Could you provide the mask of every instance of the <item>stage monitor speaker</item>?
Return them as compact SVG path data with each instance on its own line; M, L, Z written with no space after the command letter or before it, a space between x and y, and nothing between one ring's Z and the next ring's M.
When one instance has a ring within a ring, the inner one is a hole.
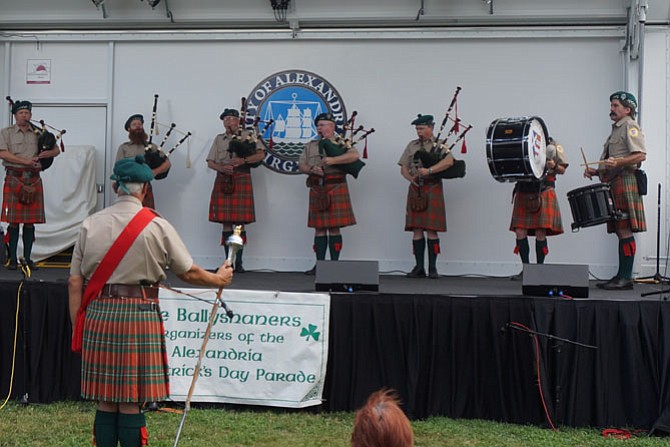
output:
M330 261L318 260L316 266L315 287L317 291L348 292L352 292L361 290L368 291L379 291L379 268L378 261Z
M588 298L589 294L589 276L588 265L537 264L524 264L523 269L523 283L522 290L524 295L539 296L565 296L581 298Z

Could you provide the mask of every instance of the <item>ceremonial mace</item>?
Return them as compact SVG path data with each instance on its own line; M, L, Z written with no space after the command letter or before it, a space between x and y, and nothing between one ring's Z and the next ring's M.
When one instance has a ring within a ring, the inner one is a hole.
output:
M188 412L190 408L191 399L194 392L202 361L209 338L212 327L214 323L219 306L224 307L227 316L231 318L234 316L233 312L227 308L225 304L220 298L224 287L220 287L217 292L210 314L209 321L200 350L198 360L195 367L191 383L185 403L184 411L177 432L173 447L177 447L182 429ZM233 234L227 239L226 244L229 248L226 263L231 266L234 265L237 253L242 248L244 243L240 235L242 230L242 225L236 225L233 230Z

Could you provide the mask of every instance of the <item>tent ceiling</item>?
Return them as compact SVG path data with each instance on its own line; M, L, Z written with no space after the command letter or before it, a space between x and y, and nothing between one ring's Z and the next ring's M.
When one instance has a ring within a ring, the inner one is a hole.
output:
M153 9L149 4L152 0L0 0L0 30L47 30L72 28L97 30L112 29L226 28L349 27L395 27L496 25L601 25L624 24L631 4L648 3L647 24L669 24L670 0L336 0L290 0L284 23L277 22L269 0L160 0Z

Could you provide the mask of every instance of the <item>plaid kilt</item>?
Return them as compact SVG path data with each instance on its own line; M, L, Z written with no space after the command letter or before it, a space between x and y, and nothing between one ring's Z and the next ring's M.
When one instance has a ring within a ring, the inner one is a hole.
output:
M138 309L138 304L150 302L141 298L104 298L98 297L87 306L83 337L82 354L81 394L84 399L121 403L160 401L165 400L169 395L169 384L167 358L162 321L158 311L142 310Z
M245 224L255 222L255 210L252 181L250 172L234 172L234 191L230 194L223 193L224 175L220 173L217 174L214 186L211 194L209 212L209 221L222 223Z
M43 196L43 184L41 178L37 176L28 179L24 179L6 174L3 189L3 204L1 218L2 221L10 223L45 223L45 216ZM19 202L19 193L23 182L35 187L35 197L31 204L26 205Z
M564 232L562 222L560 210L556 194L554 188L549 188L541 192L540 197L540 208L536 211L530 210L525 207L526 199L535 193L521 192L517 191L514 197L514 203L510 229L512 231L519 228L528 230L528 235L535 236L535 229L545 229L547 236L562 234Z
M414 184L410 184L407 197L406 212L405 231L412 231L416 229L428 230L440 232L447 232L445 203L442 182L431 184L421 186L421 194L427 197L428 204L425 210L419 212L411 210L410 203L410 197L417 192L417 188Z
M328 184L317 188L325 188L330 198L330 207L324 211L318 211L317 189L312 187L309 191L308 227L320 229L329 228L338 228L357 224L354 214L346 181L340 183ZM338 175L327 175L325 180L342 177Z
M155 205L154 198L153 189L151 183L149 183L148 186L147 192L142 203L143 206L146 207L150 208L155 209Z
M611 190L615 207L617 209L628 214L628 219L622 220L613 220L607 222L607 232L613 234L616 230L630 228L632 232L643 232L647 230L643 201L638 192L636 177L634 173L623 173L610 181Z

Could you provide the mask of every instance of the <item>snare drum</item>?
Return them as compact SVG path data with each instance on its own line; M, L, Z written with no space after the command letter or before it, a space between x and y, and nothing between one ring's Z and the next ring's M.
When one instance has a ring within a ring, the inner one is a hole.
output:
M616 219L617 213L614 204L613 198L609 184L604 183L600 183L576 189L568 192L567 195L573 218L572 229L597 225Z
M500 182L529 181L542 179L546 172L546 149L548 132L544 121L539 117L505 118L494 120L488 128L486 141L487 151L487 159L490 171L493 177Z

